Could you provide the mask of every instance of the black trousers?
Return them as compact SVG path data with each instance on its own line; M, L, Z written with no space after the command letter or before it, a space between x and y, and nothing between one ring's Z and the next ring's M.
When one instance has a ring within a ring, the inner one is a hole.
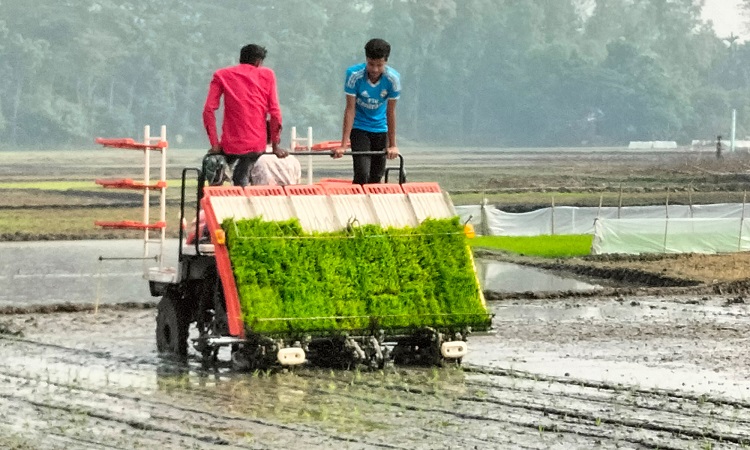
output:
M382 156L352 156L353 160L353 171L354 173L353 184L371 184L380 183L384 175L386 167L386 157L384 153ZM369 132L358 129L352 129L350 136L351 148L352 153L368 151L385 151L387 144L387 132L379 133Z
M250 171L252 167L262 154L261 152L252 152L240 155L225 155L227 163L231 166L235 161L237 162L233 170L232 177L233 185L244 187L250 184Z

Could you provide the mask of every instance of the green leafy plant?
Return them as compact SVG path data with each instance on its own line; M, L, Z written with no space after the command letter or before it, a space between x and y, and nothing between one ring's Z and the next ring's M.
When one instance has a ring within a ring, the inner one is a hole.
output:
M470 245L474 248L487 248L501 250L529 256L536 256L552 258L584 256L590 254L593 239L593 235L542 235L538 236L481 236L471 240Z
M341 332L357 330L395 330L428 327L443 329L470 327L481 330L489 327L489 319L474 270L469 247L458 217L451 219L427 220L417 227L394 229L370 225L329 233L305 233L296 219L284 222L270 222L257 218L235 221L229 218L222 224L227 236L227 243L245 323L252 331L274 333L320 331Z

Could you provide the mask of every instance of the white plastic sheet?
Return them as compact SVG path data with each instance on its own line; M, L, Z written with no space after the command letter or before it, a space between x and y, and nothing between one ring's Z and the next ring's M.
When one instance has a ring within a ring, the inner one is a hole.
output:
M490 205L455 206L455 208L463 222L471 218L471 222L479 233L489 235L524 236L567 234L593 234L595 219L644 219L731 218L739 219L743 215L750 218L750 206L739 203L730 204L696 205L645 206L627 207L563 207L545 208L525 213L509 213Z
M750 250L750 220L723 218L713 218L671 219L600 219L596 221L591 254L609 254L613 253L630 254L655 253L718 253L744 251Z

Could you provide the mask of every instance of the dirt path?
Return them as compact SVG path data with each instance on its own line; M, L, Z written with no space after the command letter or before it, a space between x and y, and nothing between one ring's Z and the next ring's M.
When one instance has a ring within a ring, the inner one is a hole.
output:
M204 372L195 360L184 366L159 359L153 343L154 310L144 309L1 316L0 346L0 446L15 448L460 448L742 448L750 443L750 355L742 350L748 347L750 307L722 298L675 298L629 297L621 300L604 298L493 302L495 334L470 337L471 352L462 369L398 368L374 373L304 369L293 372L241 374L223 370Z

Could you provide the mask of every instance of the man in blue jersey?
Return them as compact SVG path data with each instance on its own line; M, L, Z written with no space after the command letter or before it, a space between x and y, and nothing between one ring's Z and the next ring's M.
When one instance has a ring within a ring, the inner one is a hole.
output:
M363 184L380 183L385 172L386 158L395 159L399 153L396 141L396 119L395 106L401 90L399 73L387 65L391 47L389 43L381 39L371 39L365 46L366 63L361 63L347 68L345 81L346 107L344 113L341 146L334 151L333 158L340 158L345 150L347 142L350 142L352 153L367 151L384 151L383 156L353 156L354 184Z

